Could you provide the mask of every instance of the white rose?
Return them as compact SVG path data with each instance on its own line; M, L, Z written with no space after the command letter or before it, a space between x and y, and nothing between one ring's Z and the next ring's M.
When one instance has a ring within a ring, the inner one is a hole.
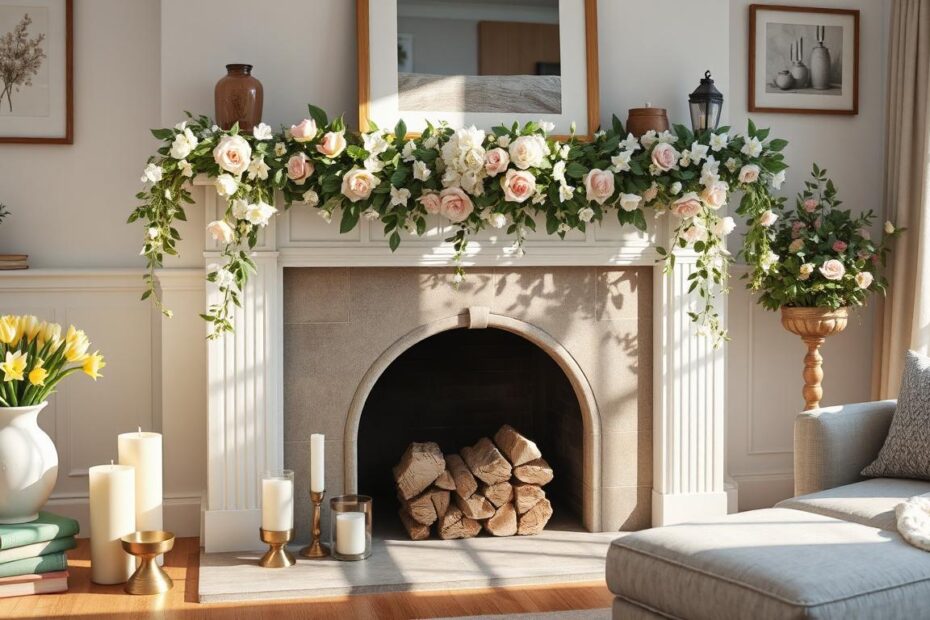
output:
M240 199L233 201L231 212L233 216L236 220L242 220L246 219L249 206L246 200Z
M383 130L378 130L364 135L362 135L363 143L363 148L368 152L370 156L378 156L387 150L390 145L385 139Z
M215 264L211 264L208 269L214 276L214 282L220 289L224 289L235 286L235 277L231 272L224 268L222 268Z
M811 274L813 273L815 266L813 263L805 263L800 266L799 271L799 279L803 281L808 280Z
M753 158L757 157L761 154L762 150L762 143L756 138L751 138L750 140L746 141L741 150L741 153Z
M308 190L302 194L302 199L308 206L313 207L317 206L319 203L319 198L318 193L311 189L312 190Z
M753 183L758 180L760 172L759 166L752 164L747 164L742 167L739 172L738 179L741 183Z
M422 181L426 181L429 177L431 175L431 171L425 162L421 161L414 161L413 168L413 175L416 180Z
M895 226L889 221L886 221L884 225L884 232L889 235L894 233L896 229L895 230Z
M509 146L508 150L510 159L517 168L524 170L531 167L538 167L542 162L548 149L543 138L537 135L531 135L517 137Z
M735 220L729 216L717 220L713 225L713 233L718 237L722 237L732 233L736 226Z
M193 177L193 167L189 162L185 160L178 161L178 166L181 171L182 176L189 178Z
M563 183L565 182L565 177L566 161L558 161L553 165L552 170L552 178L556 181Z
M393 206L406 206L411 194L408 188L397 188L391 185L390 190L390 204Z
M231 174L221 174L215 179L214 183L217 193L222 197L228 197L234 194L238 188L238 182Z
M286 152L286 144L283 142L277 142L274 147L274 152L277 157L283 156Z
M672 195L676 195L680 193L682 189L682 185L681 182L676 181L670 186L669 191Z
M378 219L381 215L377 211L372 208L368 208L361 214L365 219L371 221Z
M273 136L272 128L268 125L262 122L255 126L252 134L255 139L261 141L270 140Z
M488 218L488 222L492 227L496 229L500 229L504 228L507 224L507 218L505 214L499 213L492 213Z
M175 159L181 160L186 158L198 144L198 140L191 131L190 129L185 128L181 133L177 134L172 144L170 155Z
M735 172L739 166L739 161L730 156L724 164L731 173Z
M718 152L727 146L728 142L728 133L721 133L719 134L711 134L710 139L710 146L712 151Z
M589 223L593 220L595 215L595 211L590 207L585 207L578 211L578 217L582 222Z
M266 226L271 216L277 212L277 209L266 203L260 201L255 204L249 205L246 215L246 219L253 225L258 226Z
M759 217L759 224L764 227L768 227L775 223L778 218L777 214L770 210L765 210Z
M647 149L658 141L657 131L650 129L640 137L640 143Z
M698 241L704 241L707 237L707 230L700 222L694 221L691 226L684 230L681 235L687 242L692 244Z
M634 152L630 150L623 150L616 155L611 157L612 168L614 172L630 171L630 167L629 163Z
M225 221L220 220L210 222L207 226L207 230L215 241L227 245L231 243L235 238L235 231Z
M561 183L559 187L559 198L561 202L564 202L571 199L574 195L575 187L569 185L565 183Z
M380 180L375 177L372 173L364 169L354 168L344 175L341 190L342 194L347 197L350 201L355 202L369 198L374 188L380 184Z
M555 124L551 122L547 121L539 121L539 125L542 130L547 133L552 132L555 128Z
M265 180L267 179L270 168L264 161L264 157L259 157L252 160L249 166L247 175L249 179L256 179Z
M143 183L148 182L157 183L163 178L163 171L162 167L150 162L145 169L141 180Z
M824 262L824 263L819 269L820 273L827 279L833 281L841 280L846 271L844 265L838 259L831 259Z
M412 140L408 140L405 144L402 150L402 157L403 161L408 162L414 161L415 157L414 153L416 149L416 143Z
M786 172L783 170L773 175L770 182L772 187L777 190L781 188L786 178Z
M511 139L509 135L504 135L497 138L497 142L500 147L506 148L511 144Z
M235 175L239 175L247 169L251 160L251 148L246 140L238 135L224 135L214 149L213 153L214 159L220 168Z
M318 212L319 216L328 224L332 222L332 213L325 209L319 209Z
M855 275L855 280L860 289L866 289L870 286L874 279L873 275L869 272L864 271L859 273Z
M643 198L635 194L627 193L621 193L619 199L619 204L622 210L630 212L636 210Z
M568 233L571 229L571 227L566 223L560 223L557 229L557 232L563 234Z

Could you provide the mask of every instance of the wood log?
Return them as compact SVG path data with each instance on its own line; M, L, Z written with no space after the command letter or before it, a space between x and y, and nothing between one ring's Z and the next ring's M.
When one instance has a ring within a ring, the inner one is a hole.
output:
M433 484L440 489L451 491L456 489L455 481L451 473L448 468L443 471Z
M450 491L436 488L434 488L429 493L438 518L441 518L448 510L450 503Z
M455 488L456 493L461 497L467 499L477 490L478 485L473 475L461 457L456 454L446 455L446 462L454 480Z
M470 538L475 536L481 531L481 524L476 521L465 516L460 509L452 505L444 516L439 520L438 531L440 538L446 540L453 539Z
M537 503L534 507L518 518L518 523L517 534L522 536L539 534L544 528L551 517L553 512L550 501L544 498Z
M399 498L402 506L402 510L406 511L411 518L420 524L428 526L434 523L439 518L433 500L431 491L427 491L415 497L410 499Z
M551 482L554 476L552 468L542 457L514 468L513 475L521 482L543 486Z
M491 440L485 437L479 440L474 446L466 447L461 450L462 457L475 477L489 485L507 481L511 477L512 465L499 451Z
M503 455L507 458L514 467L524 464L542 457L542 454L536 443L521 434L509 425L504 425L497 432L494 437L494 442Z
M438 444L431 442L419 443L414 441L405 451L400 461L393 469L394 478L403 499L410 499L418 495L428 488L442 473L445 469L445 460Z
M464 499L456 495L455 501L457 506L463 513L466 517L479 520L489 518L495 514L495 507L484 497L478 494L473 494L470 498Z
M413 540L424 540L430 537L430 527L417 522L402 508L398 512L403 525L409 536Z
M494 536L512 536L516 534L518 530L518 520L515 508L512 503L505 503L497 509L493 516L488 519L484 524L485 529Z
M479 486L479 493L484 496L497 508L512 501L513 497L513 487L510 482L501 482L493 485L487 485L483 484Z
M513 485L514 502L517 513L521 515L533 508L538 502L545 498L545 493L542 488L537 485L518 482Z

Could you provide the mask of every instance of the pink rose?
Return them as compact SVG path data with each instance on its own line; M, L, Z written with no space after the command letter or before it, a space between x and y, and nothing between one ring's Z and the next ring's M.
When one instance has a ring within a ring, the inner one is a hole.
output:
M815 198L811 197L804 200L803 205L804 210L809 213L813 212L819 206L819 202Z
M759 217L759 224L764 227L769 227L774 224L778 217L777 214L770 210L765 210Z
M788 248L790 252L794 253L800 251L804 246L804 240L800 239L795 239L789 244Z
M726 183L722 181L715 181L703 190L701 196L702 200L710 207L714 209L718 209L726 204L728 187Z
M239 175L247 169L251 160L251 148L247 141L241 136L237 135L224 135L220 139L213 151L214 159L220 168L235 175Z
M743 166L740 170L738 177L739 182L744 183L753 183L758 180L760 173L760 167L754 164L748 164Z
M318 130L315 121L311 119L304 119L299 124L290 126L290 134L294 140L301 143L307 142L313 139L316 135Z
M677 216L682 219L693 217L701 212L702 205L698 195L694 192L688 192L672 203L671 211Z
M345 149L347 145L343 130L339 132L327 132L323 137L320 143L316 147L317 151L326 157L332 158L338 157Z
M845 252L848 246L847 243L840 240L838 240L833 243L832 248L835 252L840 253Z
M355 202L368 199L374 188L380 184L380 180L374 176L371 172L365 169L354 168L344 175L341 188L342 194L347 197L350 201Z
M501 148L495 148L485 153L485 169L488 175L493 177L505 171L510 161L509 155L507 151Z
M461 188L455 187L450 187L441 191L439 195L441 203L440 208L441 214L454 223L458 223L463 221L469 217L474 209L472 201L469 197Z
M438 193L424 193L418 200L429 214L438 214L441 209L441 201Z
M314 164L310 160L306 154L301 152L292 156L287 163L287 176L299 185L303 185L307 178L311 176L315 169Z
M658 193L658 185L654 182L643 194L643 199L645 203L649 203L657 197Z
M797 238L801 236L802 232L806 229L806 223L796 221L792 225L792 232L791 234L792 238Z
M822 224L822 220L819 216L818 218L816 218L813 224L814 228L818 230L819 230Z
M864 260L869 259L872 255L871 251L866 250L862 249L864 250L859 250L857 253L857 257L862 260Z
M825 262L819 269L820 273L828 280L835 281L842 279L846 271L844 265L839 260L831 259Z
M504 192L504 196L506 201L521 203L528 199L535 193L536 185L536 180L533 174L528 171L514 170L511 168L501 180L501 186Z
M656 167L663 171L668 171L675 167L677 163L679 155L678 151L670 144L662 142L656 145L651 154L652 162Z
M584 180L587 200L596 202L601 205L613 195L615 189L614 182L614 176L612 172L607 170L592 169L586 176Z

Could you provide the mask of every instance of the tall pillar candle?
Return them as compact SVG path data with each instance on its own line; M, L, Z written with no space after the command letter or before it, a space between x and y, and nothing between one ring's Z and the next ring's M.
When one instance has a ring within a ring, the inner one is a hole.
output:
M120 464L135 467L135 513L136 529L140 531L157 531L163 529L163 443L161 434L152 432L142 432L141 428L136 432L123 433L118 436L118 455ZM160 565L164 561L161 555L158 559Z
M310 488L312 492L323 492L325 489L325 475L324 446L325 438L323 434L311 434L311 453L310 457L311 461L310 474Z
M91 581L100 584L116 584L126 582L136 568L134 558L123 550L120 538L136 531L135 520L135 474L133 466L108 464L89 467L89 494L91 529Z

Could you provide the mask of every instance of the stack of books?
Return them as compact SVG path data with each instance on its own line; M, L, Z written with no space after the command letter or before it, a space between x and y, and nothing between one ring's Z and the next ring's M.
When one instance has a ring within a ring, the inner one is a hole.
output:
M0 254L0 270L11 270L28 269L28 255L20 254Z
M68 580L66 551L75 547L75 536L79 530L78 522L72 519L46 512L40 512L37 520L28 523L0 525L0 598L65 591L68 587Z

